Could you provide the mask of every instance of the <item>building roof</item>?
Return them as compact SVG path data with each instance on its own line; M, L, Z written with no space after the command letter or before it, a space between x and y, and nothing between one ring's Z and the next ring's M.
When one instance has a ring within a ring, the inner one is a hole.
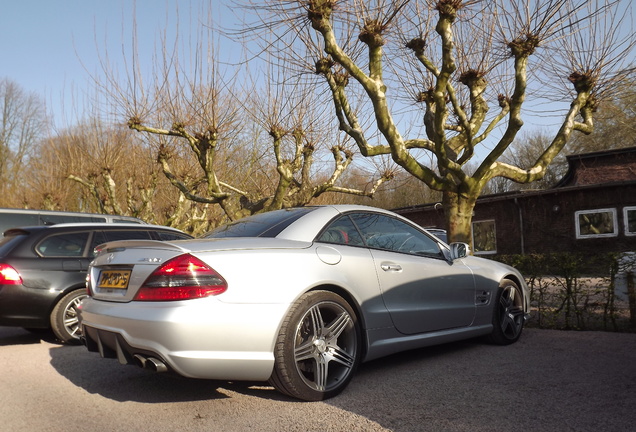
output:
M583 154L571 155L567 156L567 160L569 168L566 174L553 188L558 188L570 186L578 186L611 183L636 180L636 147L625 148L602 151Z

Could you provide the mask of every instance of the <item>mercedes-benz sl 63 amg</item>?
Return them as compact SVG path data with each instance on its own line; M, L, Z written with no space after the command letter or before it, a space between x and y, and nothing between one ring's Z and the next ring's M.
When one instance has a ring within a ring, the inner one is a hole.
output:
M267 381L282 393L305 400L321 400L336 395L345 388L360 363L405 350L481 336L503 346L519 339L529 308L528 289L520 272L497 262L469 255L466 243L446 244L405 218L391 212L370 207L345 205L292 208L260 214L225 225L199 239L162 242L147 240L116 241L102 245L88 272L88 298L79 306L84 340L89 351L99 352L102 357L117 358L121 364L134 364L156 371L170 371L186 377L221 380Z

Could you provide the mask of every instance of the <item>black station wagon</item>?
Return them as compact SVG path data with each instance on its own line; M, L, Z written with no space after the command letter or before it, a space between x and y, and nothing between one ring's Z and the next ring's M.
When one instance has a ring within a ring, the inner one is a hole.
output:
M51 329L58 340L64 343L79 342L77 307L86 296L86 275L89 264L93 259L96 246L113 240L143 239L168 241L193 238L189 235L169 227L143 224L111 223L69 223L49 226L34 226L8 229L0 240L0 326L19 326L30 330Z

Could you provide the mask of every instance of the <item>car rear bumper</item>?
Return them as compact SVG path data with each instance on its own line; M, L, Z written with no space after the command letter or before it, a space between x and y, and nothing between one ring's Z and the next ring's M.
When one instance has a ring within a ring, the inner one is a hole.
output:
M61 293L54 290L35 288L30 288L23 285L0 285L0 326L14 326L38 328L46 328L50 326L50 312Z
M113 303L88 299L82 303L80 310L83 332L83 340L89 351L98 352L103 358L116 358L122 364L133 364L153 370L163 371L162 363L170 371L189 378L263 381L269 379L274 365L273 347L280 323L278 318L285 315L286 305L225 304L212 299L203 299L179 302L147 302ZM155 360L161 364L156 367Z

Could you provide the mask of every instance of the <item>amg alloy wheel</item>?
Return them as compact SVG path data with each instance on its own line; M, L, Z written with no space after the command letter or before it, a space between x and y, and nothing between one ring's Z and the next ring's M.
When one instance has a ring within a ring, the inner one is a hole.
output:
M493 331L489 338L491 342L500 345L507 345L516 342L519 338L522 332L524 323L524 317L523 296L516 283L505 278L500 285L496 299L496 303L493 306Z
M313 291L302 296L292 308L284 322L275 347L275 367L270 382L281 392L300 399L311 401L322 400L336 395L346 387L360 361L360 331L356 316L349 304L341 297L333 293L325 291Z

